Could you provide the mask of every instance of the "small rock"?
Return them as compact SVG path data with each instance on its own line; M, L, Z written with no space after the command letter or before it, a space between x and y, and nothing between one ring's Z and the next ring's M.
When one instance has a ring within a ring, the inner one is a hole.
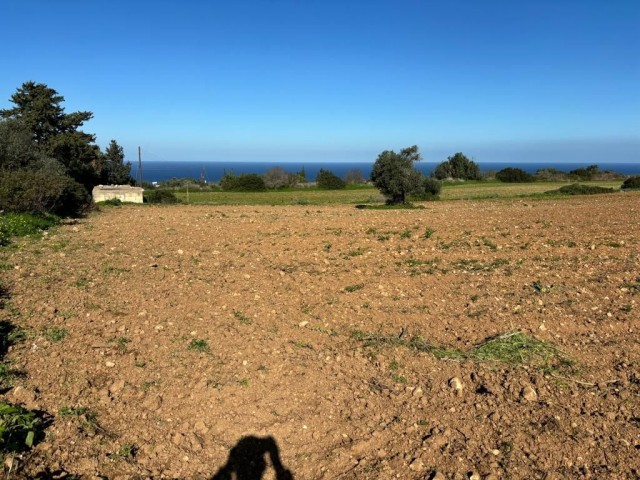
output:
M461 393L462 389L463 389L463 385L461 381L458 377L454 377L449 380L449 386L453 389L454 389L456 393Z
M435 471L430 478L430 480L446 480L446 477L441 473L437 471Z
M422 396L423 392L423 390L421 387L417 387L417 388L413 390L412 395L412 396L417 397L418 397Z
M114 382L113 382L109 388L109 392L113 395L118 393L122 391L125 385L125 381L121 379Z
M183 255L184 253L182 249L178 249L180 250L177 250L178 255Z
M413 471L419 472L424 470L424 465L422 461L420 459L416 458L409 464L409 468Z
M473 471L469 473L468 478L470 480L481 480L479 473Z
M303 321L299 323L298 326L302 328L306 326L309 322L307 321Z
M528 401L532 402L536 401L538 397L537 393L535 389L529 385L527 385L522 389L521 393L521 397Z
M110 368L115 367L116 364L114 362L110 361L106 361L105 364L105 366Z

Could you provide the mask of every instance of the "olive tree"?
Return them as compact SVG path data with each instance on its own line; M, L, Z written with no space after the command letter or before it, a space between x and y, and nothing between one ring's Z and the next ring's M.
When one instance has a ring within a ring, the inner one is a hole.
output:
M418 162L421 158L416 145L402 149L397 153L393 150L380 153L372 169L370 178L373 183L387 199L387 204L404 204L412 193L416 193L422 191L422 175L414 166L414 162Z

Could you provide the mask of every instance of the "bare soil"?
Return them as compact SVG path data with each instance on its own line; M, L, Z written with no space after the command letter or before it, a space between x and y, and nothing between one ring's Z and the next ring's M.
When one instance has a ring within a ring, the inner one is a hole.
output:
M26 373L3 396L6 400L46 412L52 417L43 439L30 451L15 458L11 478L124 478L353 479L640 478L640 195L633 193L563 199L438 202L419 210L357 210L351 206L225 207L205 206L108 208L5 253L3 275L12 293L1 315L28 335L4 357ZM468 352L491 337L517 331L555 346L574 363L535 366L456 357L451 351ZM412 339L444 350L412 349Z

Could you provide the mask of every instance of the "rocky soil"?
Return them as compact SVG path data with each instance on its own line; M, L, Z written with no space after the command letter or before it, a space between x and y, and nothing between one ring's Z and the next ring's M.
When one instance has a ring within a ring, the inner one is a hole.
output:
M108 208L2 253L3 278L12 291L0 315L26 335L11 347L4 358L24 372L2 396L5 400L46 412L50 419L43 438L31 450L5 462L12 478L148 478L241 479L263 478L330 479L511 479L640 478L640 195L631 193L566 199L439 202L417 210L356 210L353 206L229 207L201 206ZM542 341L551 358L480 358L478 345L515 336Z

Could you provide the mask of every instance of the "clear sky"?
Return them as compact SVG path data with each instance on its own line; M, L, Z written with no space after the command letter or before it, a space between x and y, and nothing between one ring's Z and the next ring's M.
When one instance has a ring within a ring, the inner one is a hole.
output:
M103 147L113 138L123 145L128 158L135 160L138 145L151 154L150 160L270 161L373 161L380 151L418 144L426 161L440 161L459 150L481 161L640 162L640 0L270 0L180 1L2 0L0 7L3 47L0 62L0 107L7 107L10 95L26 80L45 83L65 97L66 111L91 110L95 118L85 125Z

